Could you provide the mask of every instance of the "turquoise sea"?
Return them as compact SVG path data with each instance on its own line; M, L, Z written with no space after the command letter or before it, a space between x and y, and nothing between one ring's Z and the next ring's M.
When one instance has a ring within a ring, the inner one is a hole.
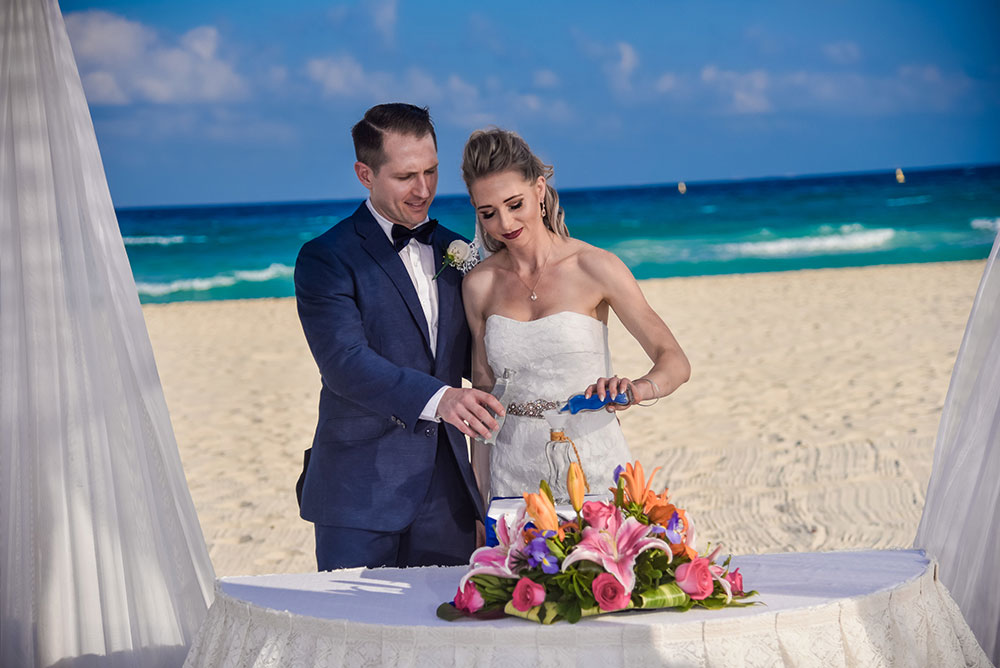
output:
M618 254L638 278L778 271L812 268L985 259L1000 228L1000 165L905 170L905 183L898 183L893 171L688 184L683 195L676 184L559 191L571 235ZM294 261L300 246L354 211L361 200L119 209L118 221L143 303L291 296ZM430 211L441 223L470 237L475 224L466 195L437 196Z

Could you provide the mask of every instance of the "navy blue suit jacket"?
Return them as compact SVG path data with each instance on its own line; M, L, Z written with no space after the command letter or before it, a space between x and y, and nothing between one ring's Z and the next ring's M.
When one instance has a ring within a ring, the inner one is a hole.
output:
M294 277L298 310L304 332L322 377L318 424L303 478L300 501L300 517L317 524L383 531L400 531L411 524L432 480L439 430L444 428L479 518L484 514L468 458L466 437L452 425L418 419L430 397L444 385L458 387L471 366L471 344L461 296L461 272L447 267L437 279L439 324L436 356L431 353L428 324L405 266L364 202L355 213L303 246L297 259ZM439 225L432 239L435 257L443 260L447 245L461 236Z

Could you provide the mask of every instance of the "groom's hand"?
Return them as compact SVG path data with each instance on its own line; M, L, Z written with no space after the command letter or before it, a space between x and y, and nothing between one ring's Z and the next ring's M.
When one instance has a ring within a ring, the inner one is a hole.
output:
M492 394L473 388L448 388L444 393L438 405L438 415L444 421L455 426L466 435L472 437L480 436L486 438L499 426L491 413L503 415L504 411L499 401Z

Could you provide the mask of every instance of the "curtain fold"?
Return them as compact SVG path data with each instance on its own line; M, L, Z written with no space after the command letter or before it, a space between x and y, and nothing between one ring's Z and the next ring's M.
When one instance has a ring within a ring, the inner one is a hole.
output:
M1000 624L1000 433L1000 260L1000 237L998 233L977 293L953 372L937 436L932 470L921 520L914 544L939 560L941 580L948 588L983 648L994 664L1000 664L1000 642L997 637Z
M0 510L0 666L179 666L212 597L213 570L185 479L125 249L119 231L82 86L57 0L4 0L0 12Z

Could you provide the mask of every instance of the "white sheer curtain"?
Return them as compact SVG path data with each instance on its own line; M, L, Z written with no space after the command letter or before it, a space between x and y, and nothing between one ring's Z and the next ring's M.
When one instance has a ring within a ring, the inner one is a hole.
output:
M179 666L205 614L215 578L179 458L131 272L117 224L82 86L56 0L4 0L0 5L0 666Z
M940 578L948 588L983 648L995 664L1000 663L998 632L1000 625L1000 464L1000 260L1000 238L998 234L984 273L957 358L938 431L931 478L915 544L937 558L940 564Z

